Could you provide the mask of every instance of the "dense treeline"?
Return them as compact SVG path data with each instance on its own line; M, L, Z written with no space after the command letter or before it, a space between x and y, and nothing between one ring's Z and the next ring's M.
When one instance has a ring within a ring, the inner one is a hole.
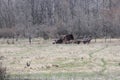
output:
M0 0L0 37L44 37L45 39L50 38L54 38L59 37L59 35L70 33L74 34L77 37L75 38L79 38L81 36L87 35L91 35L97 38L108 36L106 37L119 37L120 35L120 13L119 15L120 9L120 1L118 0Z

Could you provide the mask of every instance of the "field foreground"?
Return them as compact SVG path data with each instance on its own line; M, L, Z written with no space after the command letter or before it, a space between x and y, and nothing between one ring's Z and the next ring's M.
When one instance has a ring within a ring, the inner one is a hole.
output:
M33 40L35 41L31 44L28 44L26 40L22 40L14 44L6 44L2 39L0 42L0 62L2 62L4 66L8 67L7 68L7 72L13 75L17 75L22 74L20 75L34 74L32 75L39 74L56 74L60 75L60 73L67 74L67 73L74 74L74 75L77 73L84 74L84 76L89 74L91 75L95 74L102 75L109 75L109 74L119 78L116 78L119 80L120 78L120 43L119 40L116 39L106 43L101 39L94 43L94 41L88 45L89 44L83 45L85 44L58 44L60 45L54 44L56 45L51 44L51 41L45 41ZM29 67L25 64L30 63L30 65Z

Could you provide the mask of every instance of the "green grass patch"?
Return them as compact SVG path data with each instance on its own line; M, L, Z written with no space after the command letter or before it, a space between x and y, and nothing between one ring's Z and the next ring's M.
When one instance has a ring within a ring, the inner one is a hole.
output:
M35 73L35 74L13 74L13 75L11 75L12 77L35 77L35 78L48 78L48 79L52 77L57 77L58 78L64 77L64 78L70 78L70 77L95 77L95 76L98 76L96 73L85 73L86 72L76 73L76 72L71 72L71 73L68 73L68 72L62 73L61 71L60 73ZM100 76L100 75L99 76Z

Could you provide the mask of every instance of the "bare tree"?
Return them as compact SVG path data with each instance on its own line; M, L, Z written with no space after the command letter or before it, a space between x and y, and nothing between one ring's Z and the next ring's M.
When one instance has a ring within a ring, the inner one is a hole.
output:
M17 41L18 37L24 37L29 38L30 35L32 37L30 38L37 37L41 37L48 36L44 38L50 37L54 38L58 35L63 33L64 31L64 34L71 33L72 33L77 36L75 37L78 38L80 37L78 36L91 35L94 37L96 42L96 38L105 37L105 42L108 36L109 37L119 37L120 35L120 25L119 23L120 19L119 10L120 12L119 0L0 0L0 29L4 28L8 28L13 29L15 35L14 36L16 35L16 39Z

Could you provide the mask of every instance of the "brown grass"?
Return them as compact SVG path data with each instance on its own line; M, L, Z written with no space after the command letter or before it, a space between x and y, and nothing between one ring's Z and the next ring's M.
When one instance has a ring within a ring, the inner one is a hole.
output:
M33 73L55 73L64 72L62 73L69 72L78 72L99 73L111 73L120 72L120 44L118 39L112 39L112 41L110 42L105 43L103 39L98 39L96 44L93 40L89 45L79 44L69 44L53 45L51 40L46 41L39 39L34 39L31 45L28 42L28 40L22 40L22 39L20 40L14 44L12 44L8 45L8 44L1 40L2 43L0 43L0 56L2 56L2 59L0 59L3 63L7 68L7 72L13 74L17 74L22 73L20 74ZM27 62L31 62L29 67L27 66L26 65Z

